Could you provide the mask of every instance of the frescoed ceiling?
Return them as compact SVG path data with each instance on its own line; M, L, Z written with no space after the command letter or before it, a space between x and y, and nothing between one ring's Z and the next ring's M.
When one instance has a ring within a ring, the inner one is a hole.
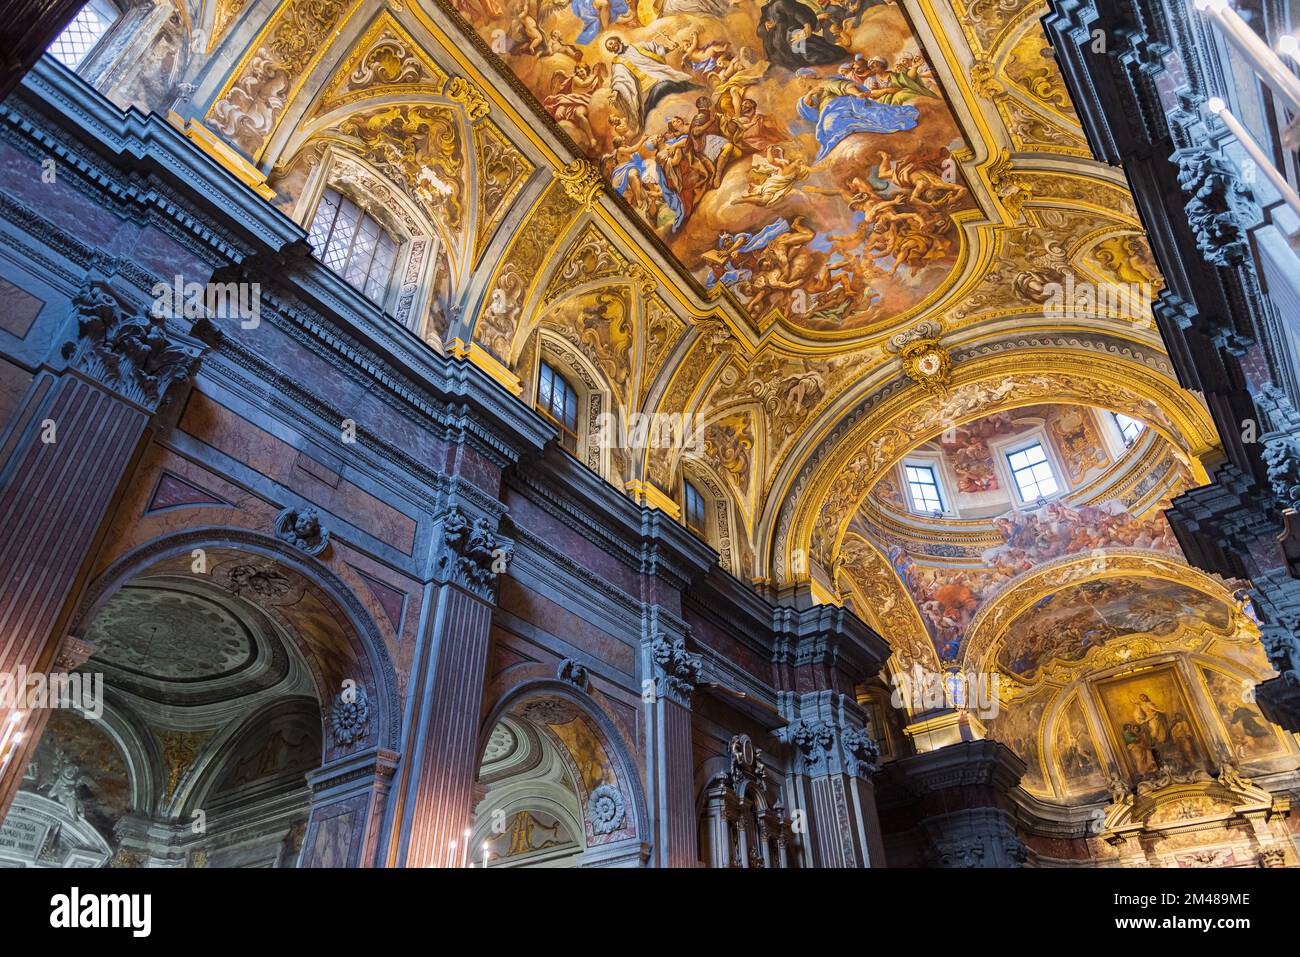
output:
M598 6L587 0L490 0L461 6L480 34L618 193L706 288L727 285L757 320L776 309L803 329L840 331L858 329L907 310L935 290L956 266L962 240L954 217L975 210L953 154L970 154L942 91L901 10L890 3L809 4L803 0L617 0Z
M534 403L543 358L573 382L585 402L578 458L637 501L679 515L685 478L711 498L707 535L725 570L759 589L805 583L819 601L848 603L892 643L895 669L972 667L1005 674L1009 706L989 732L1036 754L1060 708L1071 708L1060 746L1083 754L1082 731L1100 737L1099 699L1064 689L1094 668L1176 650L1212 668L1231 640L1253 641L1249 610L1232 599L1236 584L1205 577L1184 563L1161 511L1221 461L1218 438L1200 396L1181 388L1151 315L1163 286L1121 171L1093 159L1040 24L1043 0L732 0L288 0L254 7L226 0L194 0L105 91L123 104L167 112L215 156L305 227L326 185L352 196L403 244L397 283L384 308L433 347L476 364L523 401ZM1064 490L1042 503L1017 502L996 449L1036 429L1053 450ZM955 514L936 517L908 507L899 466L918 454L938 463L952 488ZM594 423L606 414L625 426L640 420L686 423L699 442L611 440ZM1107 424L1116 412L1142 424L1142 436L1126 447ZM1050 761L1035 771L1044 793L1073 794ZM1120 750L1094 741L1096 757L1120 774ZM1257 658L1238 655L1223 673L1258 671ZM1167 607L1175 628L1142 610Z

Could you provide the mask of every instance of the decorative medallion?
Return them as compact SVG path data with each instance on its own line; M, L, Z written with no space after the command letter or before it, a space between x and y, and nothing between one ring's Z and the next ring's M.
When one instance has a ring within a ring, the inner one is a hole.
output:
M588 818L594 832L602 835L612 833L621 827L625 818L625 805L620 789L614 784L602 784L592 791L588 801Z
M365 736L371 712L369 699L363 688L350 683L337 695L330 714L330 726L335 742L340 745L349 745Z

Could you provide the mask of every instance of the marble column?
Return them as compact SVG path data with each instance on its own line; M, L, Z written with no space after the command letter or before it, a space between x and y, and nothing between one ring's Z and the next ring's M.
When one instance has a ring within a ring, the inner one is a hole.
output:
M797 708L799 717L785 729L785 737L795 750L795 788L805 809L809 864L816 867L845 868L884 866L884 853L872 779L878 768L879 749L863 726L864 716L857 702L845 695L827 691L801 696Z
M802 823L805 865L816 867L884 867L885 860L872 780L880 751L864 727L865 715L856 700L855 687L880 671L890 652L885 640L843 607L814 604L806 585L784 594L774 616L774 663L780 710L789 722L780 735L793 751L794 769L789 778L797 834Z
M698 867L698 831L694 802L691 699L699 679L701 656L688 651L686 636L659 631L642 648L644 703L646 736L647 796L653 823L652 867Z
M218 334L204 318L190 330L206 341L176 332L147 309L134 304L105 280L88 280L73 301L70 339L36 376L15 418L20 424L12 450L0 473L0 586L0 672L16 678L52 669L82 588L92 554L121 485L145 441L149 423L173 385L191 377L206 346ZM49 713L0 702L0 727L12 725L21 735L16 744L11 732L0 770L0 818L7 810Z
M479 761L478 738L496 585L513 552L512 544L495 533L496 521L485 516L471 517L454 505L442 517L435 581L431 585L431 615L414 665L412 702L399 791L395 799L387 864L406 867L458 866L465 857L464 833L473 823L473 790Z

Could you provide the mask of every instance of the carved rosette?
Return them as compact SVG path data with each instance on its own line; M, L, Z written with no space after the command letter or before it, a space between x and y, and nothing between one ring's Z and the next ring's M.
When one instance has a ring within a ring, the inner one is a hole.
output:
M330 712L330 727L335 743L341 746L349 745L365 737L371 714L371 706L364 689L358 686L349 685L340 691L336 697Z
M598 786L591 793L587 805L588 819L595 834L602 835L613 833L621 827L625 819L625 803L620 789L615 785L606 783Z
M288 507L278 515L275 527L275 536L310 556L318 556L329 547L330 531L321 525L317 511L313 508L302 508Z
M484 600L493 601L499 577L506 571L513 554L513 545L496 534L487 519L479 518L472 521L457 508L453 507L445 514L443 525L443 553L439 559L439 570L446 580L455 582Z
M73 301L77 324L77 338L64 344L62 353L74 368L151 413L157 410L172 384L190 379L207 345L199 340L169 332L164 318L141 311L120 298L109 284L101 280L90 280L82 287ZM192 332L210 342L218 335L210 320L202 318L193 325Z
M685 637L674 638L658 635L651 644L650 652L656 691L659 697L673 700L687 707L699 680L703 656L687 651Z

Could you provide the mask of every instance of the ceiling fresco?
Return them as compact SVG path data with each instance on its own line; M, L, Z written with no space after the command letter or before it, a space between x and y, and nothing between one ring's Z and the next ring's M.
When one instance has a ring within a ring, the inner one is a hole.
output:
M721 284L731 289L756 319L775 309L808 330L850 330L902 312L934 290L956 265L961 240L953 214L975 209L952 154L969 152L936 79L898 6L869 2L812 5L802 0L672 0L594 3L589 0L486 0L462 3L460 9L551 117L689 271L709 289Z
M1115 638L1141 633L1162 637L1170 635L1181 626L1202 626L1220 632L1228 630L1235 612L1228 604L1187 586L1169 582L1151 582L1133 578L1110 578L1083 583L1045 596L1008 625L997 662L1009 673L1029 679L1043 662L1054 659L1077 662L1091 649Z

